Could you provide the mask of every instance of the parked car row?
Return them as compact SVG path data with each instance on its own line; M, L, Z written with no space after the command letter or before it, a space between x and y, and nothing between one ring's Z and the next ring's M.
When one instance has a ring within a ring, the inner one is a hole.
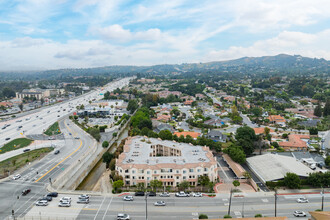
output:
M176 197L191 197L189 196L196 197L202 197L203 195L203 194L199 192L193 193L195 192L190 193L184 192L182 191L175 194ZM160 197L170 197L170 194L168 192L164 192L159 194ZM145 192L141 191L139 191L135 193L135 196L145 196ZM156 193L151 191L146 194L149 196L156 196Z

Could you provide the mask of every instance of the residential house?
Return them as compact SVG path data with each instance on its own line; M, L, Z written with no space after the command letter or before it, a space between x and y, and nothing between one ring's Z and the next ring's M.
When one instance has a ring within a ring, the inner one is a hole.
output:
M204 124L209 125L210 125L214 126L219 127L225 124L222 120L221 122L221 119L217 118L216 119L212 118L212 119L205 121Z
M207 138L212 140L216 142L226 142L228 138L227 137L226 135L222 134L223 133L217 130L210 130L207 134L206 136Z
M161 121L167 122L170 121L171 117L170 115L162 114L157 114L157 116L156 120Z
M320 120L318 119L307 119L309 120L303 121L298 122L298 125L301 125L307 127L316 127L319 122L320 124Z
M283 142L279 142L279 146L284 148L286 150L298 150L307 149L307 141L309 140L310 136L308 135L291 134L288 136L289 140L290 141Z
M283 128L286 124L285 125L286 121L287 120L283 119L285 118L279 115L270 115L268 118L270 122L271 123L281 125Z
M184 105L191 105L193 102L193 100L186 100L184 103Z
M171 125L164 123L159 123L153 131L157 133L158 133L163 130L168 130L172 133L175 131Z
M256 127L258 128L253 128L253 130L254 130L256 135L264 134L265 130L264 132L265 128L266 127ZM274 133L274 130L272 129L270 129L270 133Z

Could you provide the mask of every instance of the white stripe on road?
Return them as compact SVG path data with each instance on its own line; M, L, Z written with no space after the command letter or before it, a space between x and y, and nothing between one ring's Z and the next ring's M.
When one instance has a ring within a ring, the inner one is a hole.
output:
M114 197L112 197L108 205L103 217L102 220L104 220L105 217L107 213L113 198Z
M227 180L230 180L226 173L225 172L219 162L217 162L218 165L221 169L225 176L226 176Z
M104 197L100 206L99 207L99 208L94 218L94 220L97 218L99 211L100 211L106 197Z

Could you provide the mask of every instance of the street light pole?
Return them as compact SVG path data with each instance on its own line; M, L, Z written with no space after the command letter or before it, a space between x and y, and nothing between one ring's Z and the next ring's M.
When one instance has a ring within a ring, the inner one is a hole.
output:
M243 197L243 201L242 210L242 218L244 218L244 209L245 197Z
M230 215L231 204L232 194L232 189L231 187L230 194L229 206L228 211L228 215Z
M146 201L146 220L148 220L148 216L147 205L147 201L148 193L146 191L145 203Z
M324 206L324 189L322 186L322 193L321 191L322 198L322 202L321 209L323 212Z
M275 189L275 217L277 217L277 189Z

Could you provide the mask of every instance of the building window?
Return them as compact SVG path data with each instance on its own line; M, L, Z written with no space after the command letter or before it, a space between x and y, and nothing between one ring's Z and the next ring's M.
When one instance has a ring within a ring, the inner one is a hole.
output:
M125 173L129 173L129 170L127 169L126 168Z
M147 177L147 180L150 180L150 177Z
M132 173L135 174L135 170L132 170Z
M177 176L176 179L179 179L179 176Z
M187 177L183 176L183 180L186 180L186 178Z
M150 171L147 171L147 174L150 174Z
M194 172L194 170L193 169L189 169L189 172Z
M179 170L176 170L176 173L179 174Z
M165 173L166 172L165 169L161 169L161 173Z
M201 170L199 169L197 169L197 172L201 172Z
M172 173L174 171L171 169L169 169L169 172Z
M157 171L155 169L154 174L157 174Z
M208 171L208 168L204 168L204 171Z
M187 173L185 172L187 171L183 170L183 174Z
M132 176L132 179L135 179L135 176Z

